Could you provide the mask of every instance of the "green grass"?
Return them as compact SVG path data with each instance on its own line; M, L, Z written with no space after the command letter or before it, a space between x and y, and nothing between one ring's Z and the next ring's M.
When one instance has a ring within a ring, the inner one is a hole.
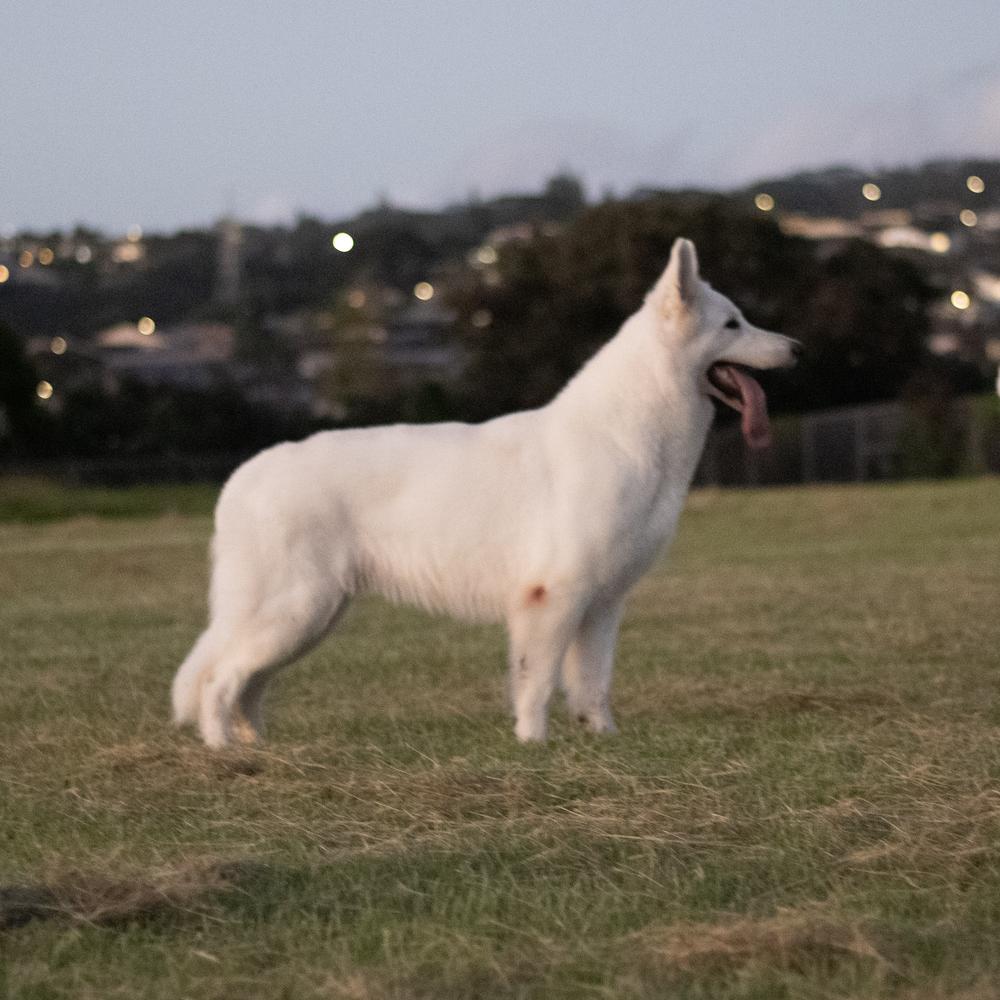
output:
M120 489L97 487L60 487L42 478L26 477L0 478L0 522L39 523L88 516L114 519L151 517L168 514L205 515L212 511L218 490L205 485L163 486L154 485Z
M166 724L169 679L203 622L210 504L204 491L119 494L33 491L30 517L0 489L0 676L0 995L22 998L492 998L984 998L1000 993L1000 481L699 493L691 498L673 554L636 589L623 630L616 683L618 738L589 738L557 712L547 746L517 746L505 710L501 631L464 626L373 601L358 602L329 642L281 677L269 707L269 740L262 750L211 754ZM76 508L88 517L56 519Z

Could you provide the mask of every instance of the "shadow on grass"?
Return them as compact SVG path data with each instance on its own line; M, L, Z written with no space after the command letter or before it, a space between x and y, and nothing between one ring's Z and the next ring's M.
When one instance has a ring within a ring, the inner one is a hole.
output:
M36 920L55 920L111 927L146 922L173 912L189 912L209 900L251 878L256 865L248 862L204 862L178 868L125 876L101 872L66 872L40 883L19 885L0 885L0 931L11 930Z

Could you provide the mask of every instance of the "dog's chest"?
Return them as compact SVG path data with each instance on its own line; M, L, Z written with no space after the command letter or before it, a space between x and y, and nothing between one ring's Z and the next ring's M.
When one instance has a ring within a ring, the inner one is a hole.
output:
M664 546L673 536L684 497L683 490L657 482L648 484L634 483L626 485L603 513L604 517L595 517L591 520L592 532L582 557L584 575L599 582L602 589L622 592L634 584L648 569Z

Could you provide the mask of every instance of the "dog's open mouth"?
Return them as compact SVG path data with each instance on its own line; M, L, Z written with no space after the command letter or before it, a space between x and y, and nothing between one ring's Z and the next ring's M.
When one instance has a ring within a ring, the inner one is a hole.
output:
M770 446L771 437L766 397L763 389L745 367L722 361L713 364L705 374L710 394L741 413L741 426L744 437L749 447L759 449Z

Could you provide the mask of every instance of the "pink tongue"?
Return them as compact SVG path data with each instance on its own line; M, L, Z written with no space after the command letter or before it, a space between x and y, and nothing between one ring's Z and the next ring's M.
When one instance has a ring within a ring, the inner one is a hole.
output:
M749 447L759 449L768 447L771 442L771 437L765 393L757 381L738 368L727 366L726 370L738 389L742 402L741 425L743 435Z

